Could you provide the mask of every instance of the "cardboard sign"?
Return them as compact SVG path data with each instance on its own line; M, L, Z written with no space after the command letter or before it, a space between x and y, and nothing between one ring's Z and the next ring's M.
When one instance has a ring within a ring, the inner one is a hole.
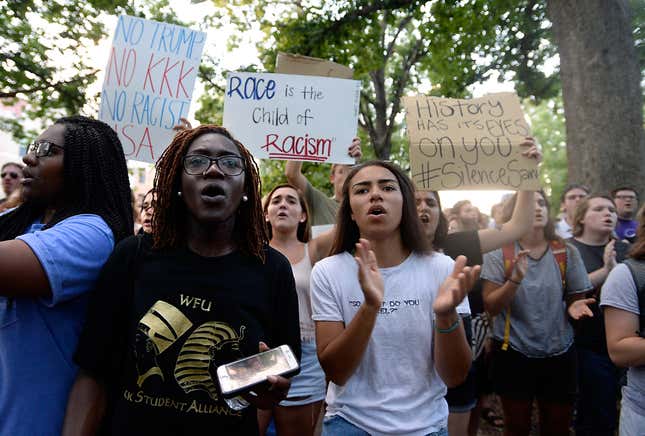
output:
M346 66L326 60L318 58L294 54L279 52L276 61L276 65L275 72L281 74L308 75L326 77L333 77L345 79L353 79L353 70Z
M321 77L260 73L230 72L228 76L224 104L224 126L254 154L255 158L353 164L354 160L346 152L356 134L360 93L360 81Z
M427 190L492 189L531 190L539 189L539 174L536 161L520 155L526 149L520 146L526 136L530 136L530 129L525 119L516 95L512 93L498 93L472 100L440 98L424 96L405 97L406 121L410 143L411 176L417 188Z
M121 140L126 158L146 162L154 163L175 135L172 129L188 112L203 48L206 41L206 33L179 26L122 15L118 20L105 74L98 118L113 127Z

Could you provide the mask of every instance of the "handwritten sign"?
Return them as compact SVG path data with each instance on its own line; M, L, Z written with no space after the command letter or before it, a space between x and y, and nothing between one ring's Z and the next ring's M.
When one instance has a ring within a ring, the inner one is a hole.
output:
M472 100L438 98L425 96L405 97L406 121L410 143L411 176L418 189L446 190L461 189L494 189L533 190L539 188L539 174L536 161L520 155L525 148L520 146L526 136L530 136L530 128L526 122L517 97L514 93L499 93Z
M344 79L353 79L353 70L346 66L326 60L302 55L279 52L277 56L276 63L275 72L281 74L291 74L341 78Z
M347 153L347 149L356 134L360 92L360 81L321 77L262 73L232 72L228 74L224 105L224 125L258 158L353 164L353 159Z
M118 20L105 74L101 97L99 118L114 128L122 143L126 157L135 160L154 163L173 138L172 127L178 123L179 118L187 115L203 48L206 40L206 33L179 26L122 15Z

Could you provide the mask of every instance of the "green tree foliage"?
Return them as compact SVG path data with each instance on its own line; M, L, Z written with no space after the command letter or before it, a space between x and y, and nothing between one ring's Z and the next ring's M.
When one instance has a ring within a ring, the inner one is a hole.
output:
M430 94L454 97L468 96L468 86L485 79L492 68L517 72L510 77L522 85L520 95L537 95L542 98L557 94L557 76L548 76L538 70L544 59L554 54L552 47L544 42L549 28L544 26L544 4L533 0L475 0L455 2L405 1L400 0L317 2L300 1L275 3L264 0L240 0L229 2L214 0L215 4L225 9L241 27L246 26L253 20L258 20L266 36L259 48L265 68L271 72L278 50L329 59L353 67L356 78L363 82L359 123L368 136L378 158L389 159L393 149L402 150L394 139L402 123L401 97L406 93L416 91L422 83L431 83Z
M0 91L0 101L5 105L24 104L24 117L29 120L40 120L40 128L61 116L82 113L96 116L99 96L88 96L86 88L96 80L99 69L90 65L90 50L103 38L107 36L107 30L103 23L105 14L118 15L123 13L150 19L185 25L177 19L168 0L90 0L80 1L58 0L5 0L0 3ZM34 136L34 131L26 131L24 119L0 118L0 128L11 132L18 141Z
M19 99L27 103L26 116L31 119L50 119L77 112L86 104L86 88L95 78L98 71L88 65L87 56L69 54L87 53L85 47L95 45L105 34L104 26L97 18L101 12L114 13L124 10L128 2L124 0L111 1L97 0L74 2L59 0L8 0L0 3L0 97L5 105L14 104ZM2 124L18 138L25 136L24 125L17 120L4 119Z

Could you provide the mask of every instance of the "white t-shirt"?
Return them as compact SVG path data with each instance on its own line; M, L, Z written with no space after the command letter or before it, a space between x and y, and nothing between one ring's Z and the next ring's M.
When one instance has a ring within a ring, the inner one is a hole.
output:
M433 316L432 305L440 285L452 271L454 260L440 253L428 255L412 254L400 264L394 267L380 269L385 285L385 294L383 304L360 364L343 387L330 382L327 397L327 416L338 415L373 435L397 434L422 435L438 431L447 426L448 407L444 397L447 388L435 370L433 358ZM346 252L322 260L314 266L311 280L313 319L317 321L342 321L348 325L365 299L358 280L358 266L353 256ZM465 298L458 309L459 313L470 313L468 302Z
M572 237L573 236L572 231L572 227L568 224L564 218L562 218L562 219L556 222L555 229L557 235L564 239L567 239Z

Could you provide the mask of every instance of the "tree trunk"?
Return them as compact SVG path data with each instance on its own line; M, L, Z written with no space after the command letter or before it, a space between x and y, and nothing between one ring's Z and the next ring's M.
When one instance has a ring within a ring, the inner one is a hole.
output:
M553 24L553 29L560 56L560 64L567 137L568 178L570 182L589 184L593 192L605 192L619 186L631 185L642 191L645 184L645 139L643 128L642 92L640 85L641 77L632 34L631 11L627 0L548 0L547 11Z

